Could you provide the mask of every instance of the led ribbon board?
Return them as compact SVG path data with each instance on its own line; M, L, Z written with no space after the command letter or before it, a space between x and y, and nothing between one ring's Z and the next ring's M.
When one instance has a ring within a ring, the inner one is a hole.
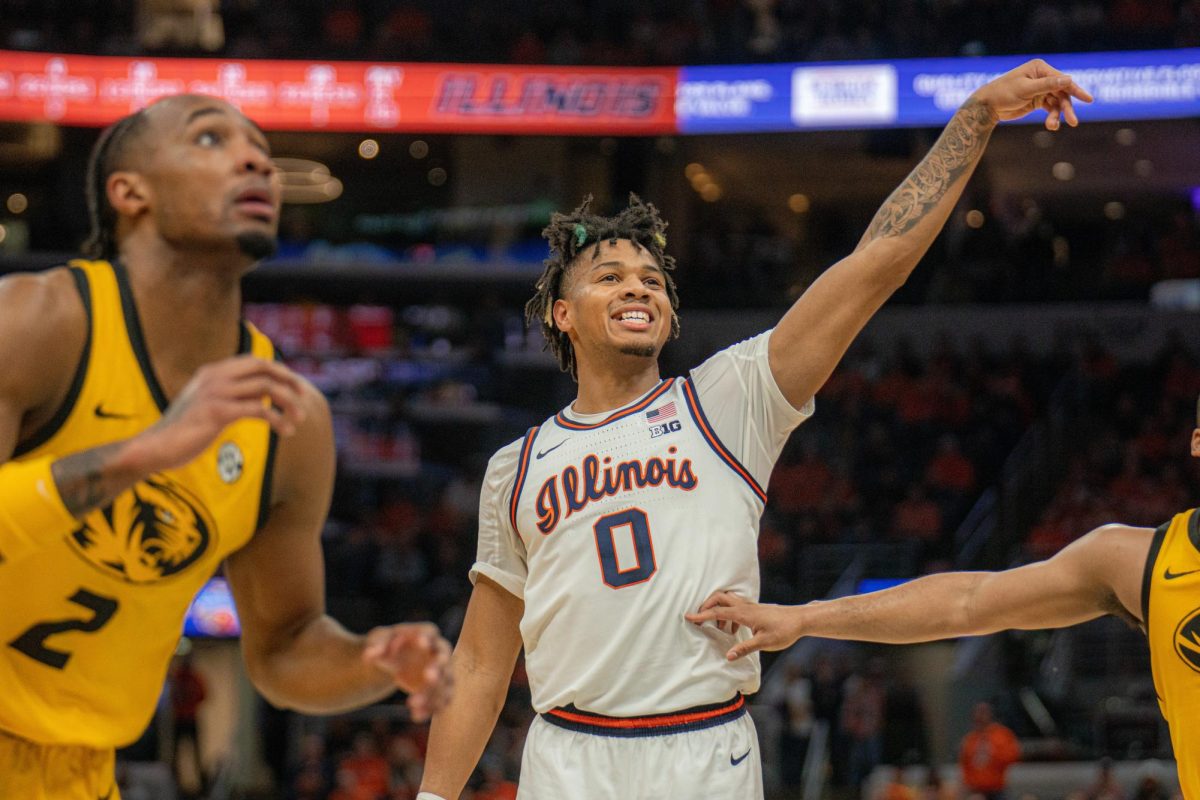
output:
M676 98L676 112L680 133L690 134L918 126L942 126L976 87L1028 60L1029 56L993 57L745 66L682 67ZM1200 117L1200 49L1049 55L1046 60L1072 77L1095 96L1095 103L1081 107L1080 117L1089 121ZM1022 121L1040 124L1040 115L1031 115Z
M166 95L186 93L215 95L235 104L265 129L530 134L649 135L676 132L673 104L678 69L578 68L427 64L100 57L0 51L0 121L50 121L66 125L103 126Z
M215 95L232 102L266 129L374 132L489 133L540 135L639 135L728 133L909 126L941 126L976 87L1026 60L1026 56L678 68L530 67L483 65L100 57L0 51L0 121L52 121L66 125L102 126L165 95L187 92ZM1048 55L1047 59L1095 95L1096 102L1081 112L1086 121L1200 117L1200 49Z

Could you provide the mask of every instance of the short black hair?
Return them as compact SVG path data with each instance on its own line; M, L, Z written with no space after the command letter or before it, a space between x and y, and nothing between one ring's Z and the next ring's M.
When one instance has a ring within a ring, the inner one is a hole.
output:
M117 212L108 200L106 184L112 173L127 166L126 160L133 144L146 127L147 119L143 109L120 119L102 132L91 152L87 167L85 190L90 222L90 232L80 249L87 258L113 260L118 254L116 235Z
M650 253L663 271L663 279L673 312L678 309L679 302L675 283L670 273L675 267L675 259L666 253L665 222L654 205L631 193L628 206L615 216L607 217L591 213L592 196L588 195L571 214L554 213L549 224L541 233L550 244L550 256L544 262L544 269L536 285L536 293L525 305L526 326L539 326L562 370L577 377L575 357L569 336L554 324L552 312L555 301L562 296L565 275L573 261L590 245L594 245L593 256L598 255L601 243L607 240L626 239ZM679 336L680 327L678 315L672 314L671 337Z

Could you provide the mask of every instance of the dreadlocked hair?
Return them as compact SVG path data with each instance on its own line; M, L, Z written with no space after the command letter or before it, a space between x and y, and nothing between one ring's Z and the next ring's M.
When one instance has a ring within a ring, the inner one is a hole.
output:
M539 326L562 371L577 377L575 355L568 335L555 326L552 314L554 302L562 296L565 277L573 261L591 245L593 258L599 255L601 242L625 238L650 254L662 268L665 287L673 313L678 309L679 301L675 283L670 273L675 267L675 258L665 252L667 241L664 232L667 226L654 205L631 193L628 206L612 218L591 213L592 195L586 196L581 204L569 214L554 213L549 224L541 233L550 244L550 257L544 261L544 269L536 285L536 293L525 305L525 321L527 327ZM680 330L679 317L672 313L671 338L678 337Z
M113 260L118 254L116 235L117 212L107 197L107 181L111 174L122 167L130 144L145 125L145 116L141 110L122 118L105 130L98 139L90 155L87 167L85 190L91 228L88 236L81 247L82 254L91 259Z

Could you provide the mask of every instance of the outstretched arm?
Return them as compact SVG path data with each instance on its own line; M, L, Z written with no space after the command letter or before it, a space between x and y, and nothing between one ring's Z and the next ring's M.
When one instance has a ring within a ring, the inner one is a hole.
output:
M771 370L783 394L797 408L807 402L826 381L856 335L891 294L902 285L939 233L982 155L992 131L1000 120L1015 119L1039 108L1047 110L1046 126L1057 130L1061 118L1074 127L1077 123L1071 98L1090 101L1091 96L1056 69L1037 58L983 85L960 107L930 151L879 209L854 252L824 272L783 317L771 336L769 355Z
M781 650L804 636L903 644L969 635L982 635L1009 629L1039 629L1065 627L1111 613L1136 621L1142 615L1139 587L1154 531L1150 529L1111 525L1094 530L1048 560L1001 572L951 572L922 577L889 590L792 607L753 603L729 592L718 592L706 599L698 612L685 617L696 625L709 621L750 627L754 636L734 646L726 655L731 660L759 650Z

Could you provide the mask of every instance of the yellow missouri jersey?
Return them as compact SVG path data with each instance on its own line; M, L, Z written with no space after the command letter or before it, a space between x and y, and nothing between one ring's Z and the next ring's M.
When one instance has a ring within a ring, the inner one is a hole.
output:
M130 743L143 732L153 713L190 601L227 555L246 544L265 516L275 441L265 420L241 420L228 427L200 457L182 468L151 475L104 507L90 513L73 533L10 565L0 564L0 729L36 742L109 747ZM44 455L64 456L136 435L159 420L168 403L147 354L127 274L119 263L74 261L69 264L89 315L89 338L68 396L58 414L14 455L17 461ZM240 350L269 360L275 355L267 338L243 322Z
M1187 798L1200 798L1200 680L1200 514L1194 509L1178 515L1156 531L1147 561L1143 587L1143 604L1154 682L1162 711L1169 725L1183 795Z

